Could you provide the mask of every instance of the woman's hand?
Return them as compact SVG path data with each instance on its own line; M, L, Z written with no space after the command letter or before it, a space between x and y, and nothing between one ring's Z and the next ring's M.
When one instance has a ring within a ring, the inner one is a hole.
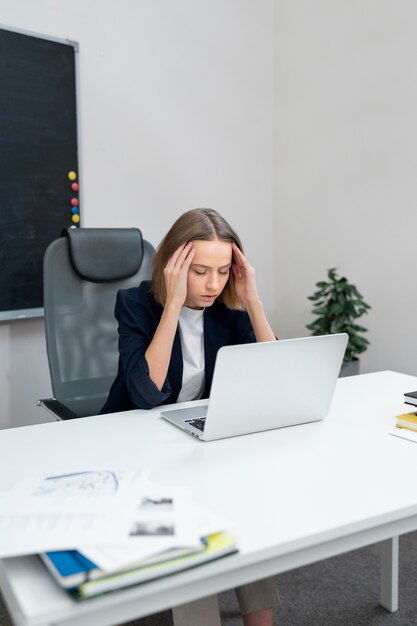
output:
M182 307L187 297L187 277L189 268L195 253L191 241L178 248L169 260L164 270L164 274L167 294L166 301L166 305L172 305Z
M165 305L161 318L153 338L145 354L149 370L149 376L159 390L162 390L167 374L171 357L173 344L178 325L178 321L181 309L187 297L187 276L189 268L195 253L190 241L177 249L169 260L164 270L164 274L167 294Z
M234 282L236 294L242 302L250 318L257 342L271 341L275 340L275 336L271 328L265 315L263 305L258 294L256 284L255 270L248 262L243 254L235 244L232 244L233 254L233 261L232 268L234 275Z
M256 274L254 268L249 263L239 248L233 242L232 246L233 254L233 260L232 269L234 276L234 283L236 293L246 308L251 304L259 302L259 297L256 285Z

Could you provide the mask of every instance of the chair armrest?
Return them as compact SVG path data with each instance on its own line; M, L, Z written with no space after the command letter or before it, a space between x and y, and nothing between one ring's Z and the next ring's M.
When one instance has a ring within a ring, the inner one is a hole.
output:
M80 417L79 416L59 401L54 398L50 398L48 399L41 399L37 401L37 405L43 407L47 410L58 420L65 420L72 419Z

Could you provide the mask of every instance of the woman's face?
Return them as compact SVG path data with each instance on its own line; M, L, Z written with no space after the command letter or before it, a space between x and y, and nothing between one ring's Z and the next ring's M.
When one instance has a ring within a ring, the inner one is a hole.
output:
M232 262L232 244L228 242L216 240L212 241L202 241L198 240L192 242L195 253L194 257L189 269L187 279L187 297L184 305L191 308L204 308L212 305L215 300L222 292L228 281Z

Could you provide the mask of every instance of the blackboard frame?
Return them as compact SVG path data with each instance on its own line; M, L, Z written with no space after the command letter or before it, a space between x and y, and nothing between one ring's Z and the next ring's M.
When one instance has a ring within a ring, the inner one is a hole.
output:
M75 192L70 191L71 182L67 177L67 171L65 171L65 179L61 166L59 184L61 199L65 187L65 202L59 202L59 210L56 201L53 206L54 212L53 216L54 224L49 225L47 219L43 219L44 226L40 238L39 233L39 224L33 224L34 238L37 244L32 247L36 252L29 251L34 259L30 268L33 276L28 273L28 281L31 277L30 287L27 298L23 298L23 303L21 298L10 295L12 306L8 306L9 300L3 294L18 294L20 284L17 278L13 283L12 260L7 265L7 253L2 259L0 255L0 292L3 296L0 307L0 322L4 322L21 319L42 317L44 313L43 306L43 268L42 264L44 251L49 243L58 237L62 229L72 224L71 210L75 207L70 206L70 201L75 197L81 205L81 194L79 189ZM41 48L39 59L51 59L52 67L52 77L57 78L56 91L63 86L59 84L60 76L59 71L54 75L57 66L60 62L64 63L65 59L72 59L71 65L67 62L61 78L67 82L68 93L71 97L67 99L71 103L65 111L65 116L72 119L68 129L63 130L63 135L67 132L70 137L71 151L71 164L67 169L77 171L77 182L79 182L79 152L78 148L79 120L78 110L79 110L78 90L79 78L79 47L78 42L69 39L65 39L26 30L7 25L0 24L0 34L12 41L16 39L18 47L20 41L26 41L36 48L38 41ZM6 188L6 194L2 193L0 200L0 227L4 228L0 235L0 241L4 241L6 227L12 230L19 220L13 220L13 212L9 219L10 206L7 206L7 202L3 203L5 207L5 216L3 221L1 214L2 202L8 192ZM24 217L25 229L31 220L36 221L33 215L38 210L33 197L37 194L33 193L31 208L23 206L23 210L33 212ZM20 231L8 232L8 236L13 237L20 245L24 239L19 240ZM36 286L36 293L33 297L34 302L30 301L32 285ZM45 211L50 209L43 206L39 208L39 213L45 218ZM50 191L47 187L46 177L42 172L43 178L43 190ZM54 97L53 90L48 90L48 97ZM20 196L29 196L23 188ZM0 158L0 170L4 171L3 163ZM0 111L0 120L6 117L1 118L1 113L6 114L3 107ZM57 129L53 127L54 119L52 119L51 127L55 133ZM26 92L29 100L31 94L29 88ZM52 190L47 199L54 198ZM80 217L79 205L74 209L78 211L78 217ZM22 211L22 207L17 207L15 212ZM35 180L37 172L35 170L32 175ZM52 187L56 187L58 183L51 182ZM82 221L79 221L74 227L80 226ZM6 51L13 48L6 45ZM34 97L39 98L39 93L35 93ZM5 191L0 183L0 191ZM8 286L12 285L12 289L7 290ZM22 224L18 228L22 232ZM7 107L3 100L1 104ZM23 129L20 135L24 136ZM14 302L19 306L13 306ZM13 66L13 59L10 66ZM20 267L18 271L23 271ZM49 234L48 227L51 231Z

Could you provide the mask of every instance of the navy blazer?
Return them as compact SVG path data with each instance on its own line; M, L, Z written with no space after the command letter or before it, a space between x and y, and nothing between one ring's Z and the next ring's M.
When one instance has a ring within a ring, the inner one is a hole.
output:
M164 308L155 301L150 290L151 281L143 281L139 287L118 291L115 309L115 316L118 322L119 342L119 361L117 374L101 413L110 413L135 409L150 409L158 405L176 403L182 385L183 363L180 335L177 329L173 345L172 353L167 375L163 388L160 391L150 378L145 353L155 333ZM231 310L216 300L212 306L205 309L204 314L205 384L203 398L209 397L217 351L222 346L255 342L256 340L248 314L243 311Z

